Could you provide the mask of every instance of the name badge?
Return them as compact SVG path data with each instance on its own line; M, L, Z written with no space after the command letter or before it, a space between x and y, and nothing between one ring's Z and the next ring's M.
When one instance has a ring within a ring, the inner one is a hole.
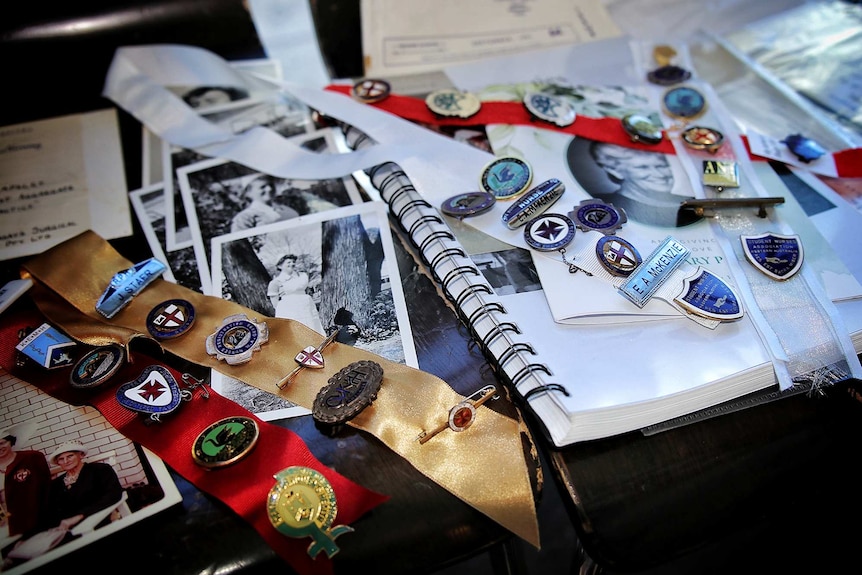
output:
M542 214L560 198L565 191L565 187L560 180L552 178L536 186L503 213L502 220L509 229L515 229L527 223Z
M644 307L649 300L675 270L681 265L690 254L690 250L669 235L657 249L638 266L630 275L626 282L620 286L618 291L640 308Z

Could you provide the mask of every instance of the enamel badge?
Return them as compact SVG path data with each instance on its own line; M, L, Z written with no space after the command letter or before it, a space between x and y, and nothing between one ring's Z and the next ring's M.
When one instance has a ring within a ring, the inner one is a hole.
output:
M51 369L63 367L70 365L74 362L73 353L77 345L75 341L47 323L43 323L40 327L36 328L16 345L16 349L31 358L44 368Z
M622 277L627 277L641 264L642 259L636 248L629 241L617 236L604 236L596 244L596 254L599 261L606 271L615 276Z
M568 217L561 214L551 213L545 213L528 223L524 231L524 240L531 248L541 251L553 251L567 246L574 238L576 229L573 221Z
M508 199L519 195L527 190L532 180L532 168L523 160L512 157L501 157L492 161L484 168L480 178L480 184L483 190L494 195L495 199Z
M266 323L249 319L246 314L237 314L226 317L216 332L208 336L205 343L207 353L231 365L241 364L250 361L254 352L260 350L262 344L267 343L269 332Z
M576 112L566 99L560 96L538 92L530 92L525 95L523 102L526 108L531 115L536 118L556 125L560 127L565 127L571 125L576 120Z
M689 148L697 150L703 150L713 154L718 151L724 142L724 135L717 130L702 126L694 126L682 131L681 136L683 141Z
M803 248L799 236L794 235L790 236L768 233L757 235L741 235L740 238L746 259L756 268L771 278L778 280L787 280L798 272L803 262Z
M536 186L507 209L501 217L503 223L510 229L516 229L534 219L551 207L562 195L565 191L565 187L559 179L551 178Z
M449 117L468 118L478 113L481 107L481 102L475 94L454 89L442 89L430 93L426 98L426 105L434 114L445 117Z
M368 78L357 81L351 88L351 96L364 103L375 103L383 100L389 96L391 92L391 86L386 80L371 78Z
M676 119L683 120L691 120L700 117L705 111L707 106L705 97L697 90L689 86L681 86L669 89L663 96L662 100L665 111L668 115Z
M314 469L300 466L291 466L273 475L277 483L270 489L267 499L267 510L270 523L283 535L294 538L311 537L313 540L307 551L309 556L314 558L321 552L325 552L328 557L333 557L339 550L335 543L335 539L342 534L354 531L352 527L345 525L332 527L337 513L337 502L335 492L326 477Z
M110 319L131 301L138 293L164 273L167 268L164 264L155 258L150 258L127 269L116 273L112 278L109 285L99 299L96 305L96 310L105 317Z
M744 316L740 297L730 285L720 278L702 267L698 267L694 273L683 280L683 289L673 300L686 310L699 316L722 321L728 321L738 319Z
M151 365L144 369L140 376L134 380L121 385L117 390L116 395L117 401L126 408L141 413L150 415L151 419L158 421L161 416L175 411L182 401L191 399L191 390L180 390L178 383L169 370L161 366Z
M445 214L458 218L462 218L474 216L481 214L491 209L496 201L496 198L491 193L484 191L473 191L455 195L448 198L441 203L441 211Z
M224 467L237 462L249 454L256 444L259 436L259 428L255 420L250 417L242 416L231 416L218 421L205 428L197 437L192 448L192 455L195 462L205 468L215 468Z
M154 338L161 340L174 338L180 336L190 329L195 319L195 309L189 301L182 299L172 299L161 303L151 310L147 318L147 329Z
M80 358L73 368L70 377L70 384L74 387L80 389L94 388L101 385L113 377L124 363L125 355L125 348L118 344L109 344L94 349Z
M655 125L647 116L640 114L628 114L621 119L621 125L632 141L640 143L653 145L658 144L663 140L663 133L661 127Z
M789 150L802 162L807 163L818 159L828 152L818 143L814 140L806 137L801 134L793 134L788 136L781 142L788 146Z
M576 227L583 231L597 231L607 235L612 235L628 221L625 211L599 199L589 198L582 201L567 215L576 222Z

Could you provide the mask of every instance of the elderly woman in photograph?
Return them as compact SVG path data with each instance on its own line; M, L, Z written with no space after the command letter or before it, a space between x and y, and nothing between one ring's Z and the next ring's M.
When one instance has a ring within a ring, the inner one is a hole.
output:
M70 529L79 523L89 515L117 503L120 499L123 489L113 468L107 463L83 461L88 451L84 445L76 441L70 441L59 445L51 454L50 461L61 468L63 472L52 480L49 499L55 524L65 529ZM102 523L107 523L111 520L107 518Z
M275 310L275 317L292 319L300 322L321 334L325 333L318 311L311 296L306 293L306 289L311 285L308 273L297 269L298 256L291 254L286 254L279 259L276 266L278 272L268 285L267 294Z
M43 452L21 448L30 440L37 426L30 422L13 425L0 431L0 488L5 518L0 523L7 537L18 536L28 537L45 527L46 517L46 507L51 478L48 464Z

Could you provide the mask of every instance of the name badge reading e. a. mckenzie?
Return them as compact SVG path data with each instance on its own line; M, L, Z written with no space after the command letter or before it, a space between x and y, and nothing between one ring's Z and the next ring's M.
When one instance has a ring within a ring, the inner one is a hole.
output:
M669 235L648 258L630 274L626 282L617 290L641 309L649 300L673 272L681 265L690 254L690 250Z

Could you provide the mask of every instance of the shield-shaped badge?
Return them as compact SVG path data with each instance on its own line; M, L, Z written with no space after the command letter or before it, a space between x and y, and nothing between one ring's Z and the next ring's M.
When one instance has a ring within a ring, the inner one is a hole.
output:
M759 235L741 235L740 238L745 256L753 266L771 278L778 280L787 280L799 271L803 262L803 249L800 237L795 235L789 236L767 232Z
M162 366L152 365L145 368L140 376L134 380L121 385L116 392L117 401L126 408L142 413L149 414L157 419L159 415L170 413L178 407L182 399L182 393L176 380L168 370Z
M704 268L698 267L695 272L684 279L682 290L673 300L685 309L694 314L711 319L726 321L738 319L744 315L740 297L732 287L719 277L713 274Z
M317 369L323 368L325 363L321 351L313 346L307 346L295 356L295 361L301 365L308 368Z

